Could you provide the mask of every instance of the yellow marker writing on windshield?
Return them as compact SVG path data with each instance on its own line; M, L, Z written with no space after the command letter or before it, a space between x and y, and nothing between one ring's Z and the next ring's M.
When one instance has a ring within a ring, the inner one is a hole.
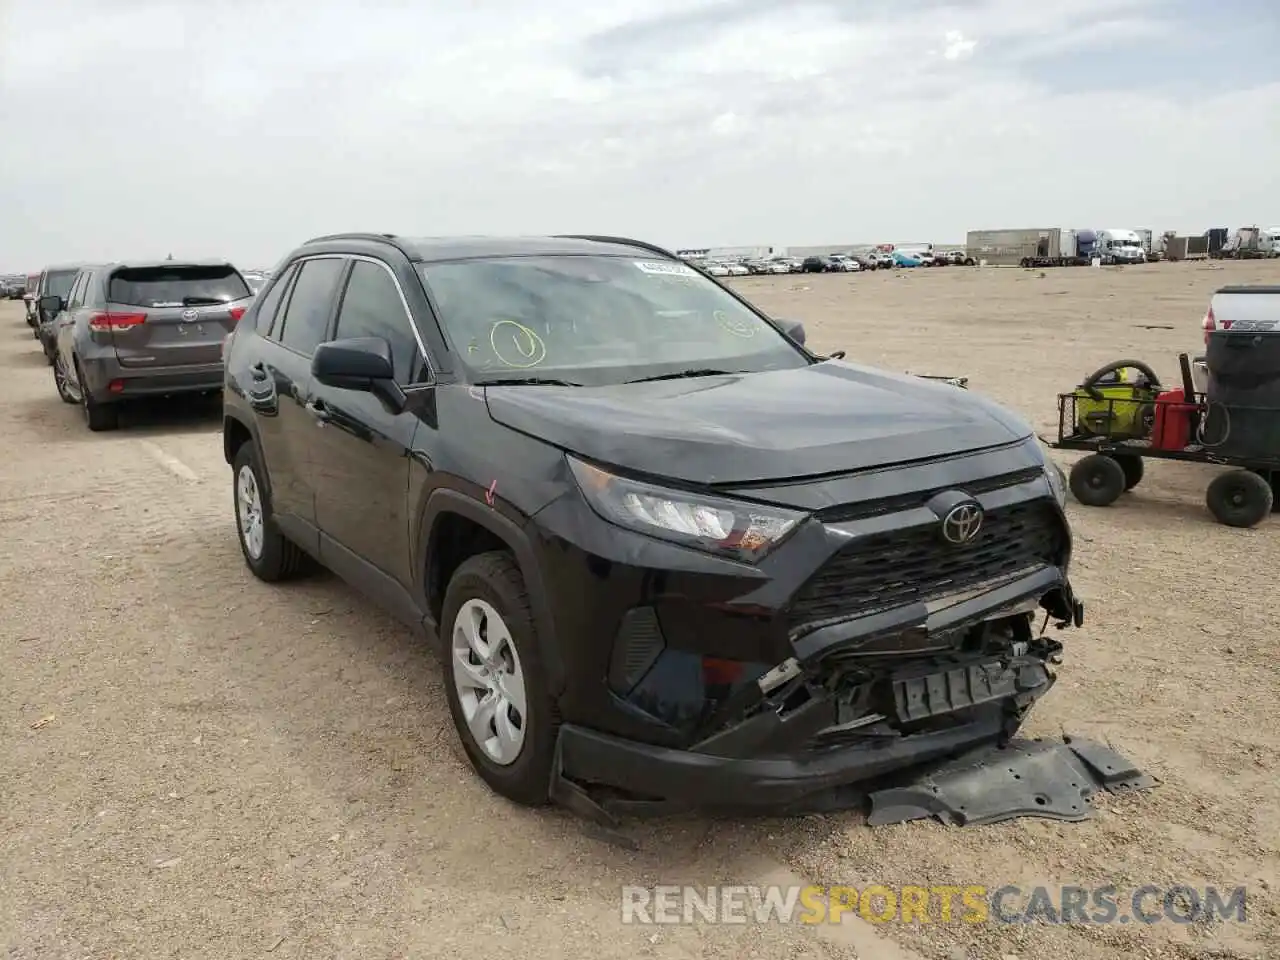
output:
M535 367L545 359L547 351L544 341L534 330L516 320L497 320L492 324L490 334L490 344L495 356L506 366L519 369ZM499 330L509 331L511 342L510 348L522 358L514 361L502 352L499 346L499 340L505 341L506 336L499 337Z
M723 329L735 336L743 338L753 338L756 334L756 327L731 317L725 312L716 310L714 314L715 319Z

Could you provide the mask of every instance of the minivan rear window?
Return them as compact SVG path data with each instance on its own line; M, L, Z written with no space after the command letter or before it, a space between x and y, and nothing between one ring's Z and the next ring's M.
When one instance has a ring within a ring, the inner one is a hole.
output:
M155 267L131 268L120 268L112 274L108 287L108 300L113 303L145 307L188 306L223 303L250 297L250 292L244 280L233 266L164 265Z

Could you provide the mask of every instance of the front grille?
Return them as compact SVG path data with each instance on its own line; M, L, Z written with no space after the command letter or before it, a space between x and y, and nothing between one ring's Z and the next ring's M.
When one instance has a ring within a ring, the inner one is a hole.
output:
M818 512L817 518L825 523L841 523L909 509L925 505L937 494L950 490L957 490L974 496L1037 480L1045 476L1041 467L1033 467L991 477L982 478L964 483L924 490L873 500L827 508Z
M934 598L1030 568L1056 563L1065 545L1065 529L1051 501L1034 500L988 511L978 536L969 544L954 547L940 539L938 523L868 537L840 551L802 587L792 603L789 618L792 631L822 622L846 618Z

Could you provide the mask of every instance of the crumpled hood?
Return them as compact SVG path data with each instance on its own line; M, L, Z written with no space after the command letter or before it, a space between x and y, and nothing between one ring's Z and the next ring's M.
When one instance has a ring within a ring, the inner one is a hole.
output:
M744 483L832 474L944 456L1005 444L1032 436L1031 428L1013 414L990 401L958 387L838 361L829 361L794 370L704 377L605 387L505 386L484 389L492 420L587 458L642 473L700 484Z

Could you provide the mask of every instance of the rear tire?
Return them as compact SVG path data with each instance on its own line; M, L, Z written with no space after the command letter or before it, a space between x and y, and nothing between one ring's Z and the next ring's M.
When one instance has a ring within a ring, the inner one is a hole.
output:
M1101 507L1108 506L1115 502L1125 490L1126 475L1122 465L1110 456L1093 454L1076 463L1069 473L1069 486L1077 501L1086 506Z
M241 444L233 459L233 497L238 538L247 566L256 577L265 582L278 582L296 577L306 566L307 555L279 531L275 524L268 489L263 482L264 472L259 463L254 444L250 441Z
M1271 514L1274 503L1274 495L1270 484L1267 479L1249 470L1235 469L1221 474L1212 481L1206 490L1206 504L1217 521L1227 526L1246 528L1255 526Z
M111 431L117 429L119 424L119 413L118 406L114 404L101 404L93 399L86 385L82 369L77 360L76 368L81 397L80 402L89 430L95 432Z
M56 391L63 402L74 405L79 403L78 399L70 393L67 387L67 381L65 368L59 357L55 357L53 371Z

